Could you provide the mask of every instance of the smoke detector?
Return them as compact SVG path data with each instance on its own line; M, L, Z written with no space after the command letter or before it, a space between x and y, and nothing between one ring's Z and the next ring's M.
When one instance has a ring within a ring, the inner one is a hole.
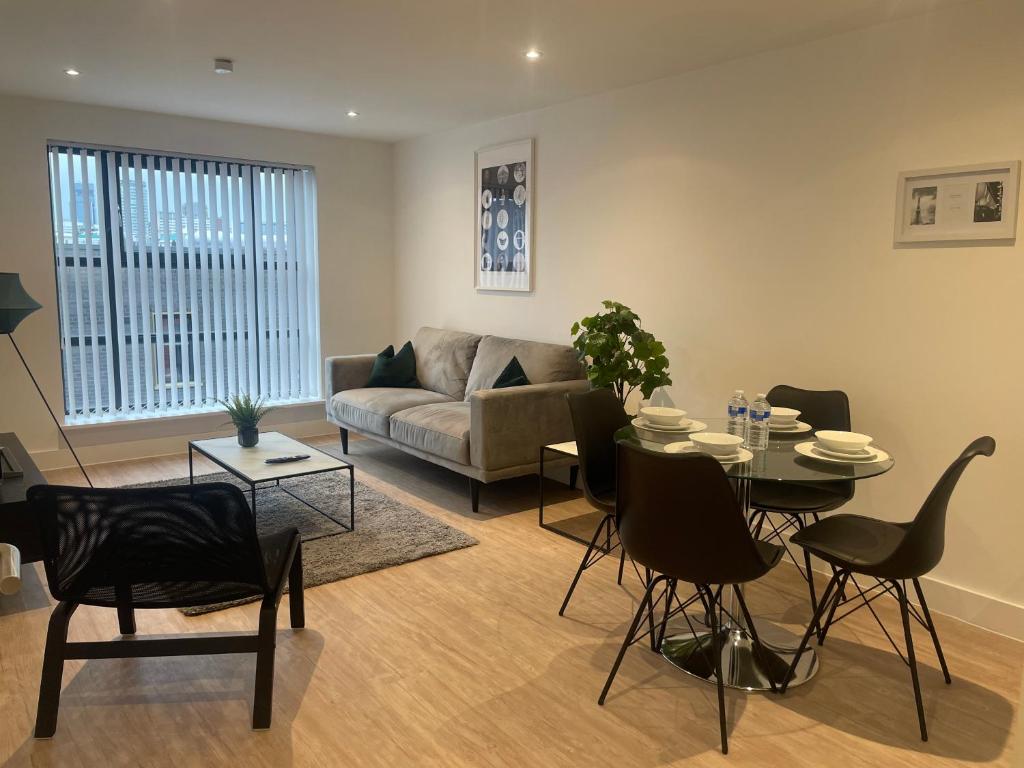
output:
M214 62L214 72L217 74L229 74L233 72L233 60L224 58L217 58Z

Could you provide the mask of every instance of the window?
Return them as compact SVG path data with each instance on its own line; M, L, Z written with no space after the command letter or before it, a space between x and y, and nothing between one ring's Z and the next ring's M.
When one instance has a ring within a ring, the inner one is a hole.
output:
M279 405L321 398L317 258L316 187L313 169L52 143L48 147L66 420L69 424L171 415L216 409L217 401L243 392Z

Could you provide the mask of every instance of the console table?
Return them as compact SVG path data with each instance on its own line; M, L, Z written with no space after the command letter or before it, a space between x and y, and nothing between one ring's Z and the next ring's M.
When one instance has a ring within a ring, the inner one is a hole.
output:
M43 554L36 523L30 514L26 497L27 490L34 485L46 484L46 480L14 433L0 433L0 446L15 459L23 473L21 477L5 477L0 484L0 542L11 544L19 548L22 564L43 560Z

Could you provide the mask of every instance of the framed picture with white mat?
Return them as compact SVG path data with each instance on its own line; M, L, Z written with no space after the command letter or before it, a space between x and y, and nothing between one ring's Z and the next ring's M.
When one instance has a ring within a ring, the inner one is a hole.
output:
M476 233L475 237L474 284L477 291L497 291L530 292L533 287L532 214L534 191L534 144L532 138L477 150L475 154L475 177L474 188Z
M899 173L894 241L897 245L936 242L1009 240L1015 239L1020 175L1020 161L1002 162L905 172Z

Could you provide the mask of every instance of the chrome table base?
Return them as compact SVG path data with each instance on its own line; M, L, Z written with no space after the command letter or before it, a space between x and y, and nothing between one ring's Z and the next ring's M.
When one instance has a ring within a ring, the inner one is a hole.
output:
M737 624L720 629L721 667L726 687L749 691L770 691L769 674L778 686L792 664L799 638L767 621L758 621L757 626L758 635L762 641L765 659L763 664L754 650L752 638L747 630ZM704 623L701 617L690 616L690 622L698 631L696 636L688 632L665 637L661 653L672 664L688 674L711 683L716 683L715 666L712 654L713 645L710 630L700 631ZM809 647L802 656L789 686L794 687L810 680L818 670L818 660L815 652Z

